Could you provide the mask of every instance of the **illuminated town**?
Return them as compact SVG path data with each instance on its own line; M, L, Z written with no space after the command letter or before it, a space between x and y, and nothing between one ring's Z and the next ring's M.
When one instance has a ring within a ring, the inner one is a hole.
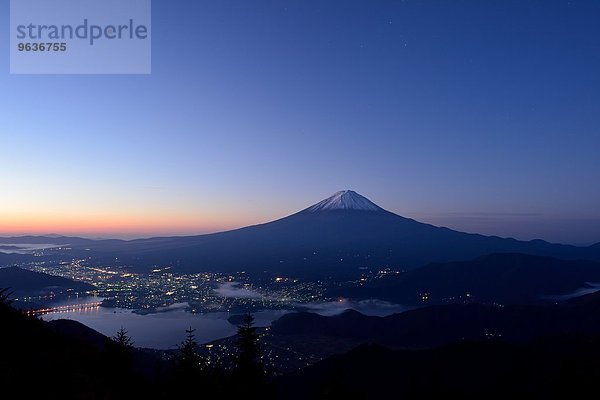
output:
M38 262L21 265L22 268L92 284L96 289L85 293L51 293L46 296L19 299L25 301L42 303L63 298L88 295L103 298L102 306L131 309L140 314L164 311L170 306L187 303L189 312L200 313L217 311L238 312L253 312L259 310L292 309L304 303L327 300L324 296L324 283L319 281L315 282L303 282L293 278L276 277L259 284L251 282L245 273L228 274L207 272L190 274L182 274L174 272L169 267L153 269L150 273L131 273L125 266L95 267L86 265L86 260L74 260L70 262Z

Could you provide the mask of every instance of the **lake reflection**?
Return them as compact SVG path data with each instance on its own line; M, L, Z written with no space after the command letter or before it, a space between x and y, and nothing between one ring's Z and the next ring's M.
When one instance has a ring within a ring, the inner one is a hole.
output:
M101 307L73 312L61 312L43 315L43 320L70 319L75 320L107 336L113 337L121 327L128 331L136 347L163 349L175 349L184 340L185 330L191 327L195 330L196 339L198 343L204 343L234 335L238 328L227 321L232 314L225 312L216 312L201 314L194 314L186 311L190 306L186 303L172 305L159 310L163 312L142 315L133 313L132 310ZM406 311L411 308L378 300L364 300L360 301L338 300L339 301L296 304L297 309L329 316L338 314L347 309L354 309L366 315L383 316ZM286 310L266 310L253 313L255 320L255 325L259 327L268 326L275 320L292 311ZM101 301L99 297L80 297L53 303L53 307L76 304L83 304Z
M181 310L176 310L152 314L142 315L135 314L130 310L101 307L93 310L74 312L49 314L44 316L43 320L70 319L75 320L107 336L113 336L122 327L128 331L136 347L141 347L161 349L173 349L184 340L186 330L191 326L195 331L197 343L204 343L236 334L237 328L227 321L231 314L223 312L200 314L194 314ZM274 320L288 312L281 310L271 310L254 313L256 326L268 326Z

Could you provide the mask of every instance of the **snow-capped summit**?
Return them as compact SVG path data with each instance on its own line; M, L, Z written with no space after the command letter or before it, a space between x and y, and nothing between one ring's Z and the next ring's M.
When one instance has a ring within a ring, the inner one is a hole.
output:
M349 210L372 211L379 211L384 210L366 198L352 190L344 190L336 193L330 197L306 209L305 212L312 212L336 210Z

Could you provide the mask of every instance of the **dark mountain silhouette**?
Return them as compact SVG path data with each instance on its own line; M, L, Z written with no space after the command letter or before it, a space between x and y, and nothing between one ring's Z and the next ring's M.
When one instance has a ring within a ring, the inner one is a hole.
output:
M0 251L16 251L20 249L20 247L11 245L0 245Z
M32 236L0 237L0 244L5 245L30 244L31 245L54 245L58 246L75 245L82 245L94 243L98 244L99 242L107 244L112 243L119 243L124 241L117 239L100 239L96 240L92 239L76 237L71 237L52 234L50 235L36 236Z
M105 336L75 321L62 320L47 322L26 316L12 307L4 301L0 301L0 346L0 352L2 359L0 363L0 387L4 394L16 393L22 398L59 398L74 399L91 398L116 399L141 397L148 398L165 398L165 393L155 390L154 381L162 372L165 363L151 353L132 348L132 363L125 367L117 364L119 360L110 350L110 342ZM122 370L120 375L115 375L115 370Z
M60 393L66 398L76 398L91 397L94 389L98 390L103 383L100 364L100 352L92 346L52 332L42 321L25 317L15 310L0 303L0 318L3 327L11 327L0 329L0 347L2 351L2 361L0 365L0 383L3 390L18 389L19 396L56 396ZM60 390L53 389L57 382L65 382L67 379L70 385L61 385Z
M593 294L558 305L496 307L473 305L457 305L433 307L385 318L365 317L352 311L336 318L347 326L333 333L342 339L352 328L363 332L353 334L361 342L374 338L369 345L360 346L346 354L331 357L302 370L276 379L279 399L308 398L388 398L390 393L401 398L437 398L444 396L463 398L507 398L517 393L533 398L560 398L581 397L595 388L600 377L600 312L600 295ZM0 300L0 322L9 329L0 329L0 349L2 356L0 367L0 384L7 393L13 390L26 397L71 398L165 398L175 390L164 370L164 363L150 354L133 349L133 362L124 368L115 363L120 359L106 345L102 346L102 336L75 322L65 321L50 323L24 316ZM311 329L294 333L299 343L309 335L321 335L323 347L335 327L311 319ZM440 344L444 347L407 351L392 350L376 343L387 339L395 347L407 347L394 337L408 329L403 338L412 337L411 347L430 347ZM460 325L471 323L471 335L460 336ZM401 323L394 319L413 313L411 317ZM386 321L385 325L373 326L375 320ZM262 338L263 346L269 346L268 338ZM417 315L434 310L428 317ZM444 346L445 341L461 342ZM426 340L445 336L444 340Z
M108 338L104 335L93 329L83 324L73 320L61 319L45 322L45 327L56 334L81 342L91 345L98 349L103 349L105 346Z
M540 337L552 337L573 335L584 336L600 336L600 292L559 304L520 306L497 306L474 304L457 304L442 306L431 306L385 317L366 316L355 311L349 310L337 316L328 317L310 313L298 313L288 314L275 321L262 337L264 346L277 354L277 359L282 361L277 365L278 371L294 371L336 354L342 354L364 344L375 344L395 349L413 349L433 348L459 342L478 341L502 341L507 343L522 344Z
M496 252L517 252L571 259L583 258L600 259L600 249L551 244L540 240L528 242L463 233L422 223L388 212L355 192L342 191L298 213L273 222L220 233L198 236L144 239L124 242L88 244L92 254L99 256L109 251L111 257L117 255L122 262L141 266L170 264L184 271L215 270L223 271L238 270L307 274L355 273L357 267L366 266L377 267L389 265L404 268L413 268L432 262L440 262L469 259Z
M414 351L394 351L378 345L364 345L346 354L334 356L298 372L278 378L278 398L287 399L440 399L445 398L468 399L492 399L523 398L546 399L585 398L595 391L600 377L600 337L569 336L536 340L526 344L511 344L494 341L456 344L437 349Z
M600 263L580 260L562 260L553 258L510 253L502 253L480 257L472 261L429 264L423 267L399 274L390 274L359 287L339 289L332 289L329 294L333 296L341 295L356 298L375 298L408 305L436 304L458 302L498 303L503 304L527 304L551 300L553 296L564 295L600 282Z
M312 340L316 337L346 338L356 343L375 343L397 348L410 348L433 347L458 341L481 340L492 338L501 338L506 341L517 342L527 341L540 336L555 336L575 333L589 335L600 334L600 291L561 304L497 306L474 304L459 304L427 307L385 317L376 317L366 316L355 311L347 311L337 316L327 317L310 313L298 313L288 314L273 322L270 333L277 337L292 335L295 341L303 341L298 335L304 336L306 340Z
M516 252L570 259L600 259L600 247L579 247L549 243L539 240L528 242L459 232L426 224L388 212L354 191L342 191L296 214L268 223L215 234L180 237L164 237L126 241L87 241L82 244L70 239L74 253L92 257L99 262L113 263L116 256L120 263L146 268L156 265L170 265L183 272L202 271L237 271L281 273L291 273L308 277L357 273L357 267L375 267L390 266L407 269L423 266L428 263L466 260L491 253Z
M270 368L279 374L298 370L333 355L345 353L363 344L376 344L395 349L414 349L433 348L458 342L499 340L510 343L522 344L540 337L554 337L563 335L600 336L600 292L556 304L499 306L476 304L455 304L440 306L429 306L385 317L367 316L351 309L334 316L325 316L305 312L288 314L275 321L261 333L261 344L272 354L271 359L276 361ZM217 340L212 343L216 347L230 348L235 342L235 337Z
M0 267L16 265L29 262L40 261L42 258L33 256L34 248L44 248L44 252L43 261L55 261L74 258L72 257L88 257L87 246L93 244L100 246L114 245L125 241L116 239L96 240L84 238L59 236L60 235L52 235L48 236L30 236L8 237L0 237ZM23 245L29 245L24 248Z
M64 291L70 289L79 292L94 290L93 286L83 282L79 282L64 278L14 267L9 267L5 268L0 268L0 287L9 287L15 296L32 295L37 295L51 291L63 290Z

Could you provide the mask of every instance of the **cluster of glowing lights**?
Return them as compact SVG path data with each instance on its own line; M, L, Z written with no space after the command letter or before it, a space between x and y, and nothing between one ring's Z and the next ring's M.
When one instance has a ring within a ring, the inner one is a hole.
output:
M80 304L60 306L40 309L32 310L27 311L26 314L31 316L40 315L60 313L64 313L82 311L89 311L98 309L101 305L101 302L95 302L91 303Z

